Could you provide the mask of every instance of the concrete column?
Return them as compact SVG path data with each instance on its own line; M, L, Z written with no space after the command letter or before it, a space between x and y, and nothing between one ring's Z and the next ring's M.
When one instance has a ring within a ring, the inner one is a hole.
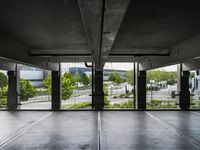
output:
M59 110L61 106L61 95L62 91L61 82L61 75L60 71L52 71L52 109L55 110Z
M139 70L137 67L136 76L136 109L145 110L146 108L146 71L137 71Z
M179 65L178 70L178 84L177 88L178 86L179 96L179 103L180 109L185 110L189 109L190 105L190 98L189 83L189 78L190 72L188 71L182 71L182 69L181 65Z
M94 101L94 106L96 110L102 110L104 106L104 98L103 83L103 71L95 71L95 86Z
M10 110L14 110L18 108L18 103L20 103L19 100L19 92L20 86L19 88L20 84L19 86L20 80L20 76L19 78L20 74L19 67L20 66L16 65L16 70L14 71L9 71L7 72L8 78L8 87L7 102L7 108Z

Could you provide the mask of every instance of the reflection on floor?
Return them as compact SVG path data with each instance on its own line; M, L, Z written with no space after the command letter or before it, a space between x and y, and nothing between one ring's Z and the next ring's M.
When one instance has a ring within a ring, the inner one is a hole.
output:
M141 150L148 149L175 149L173 150L182 149L200 149L200 112L196 111L120 111L105 111L101 112L89 111L26 111L0 111L0 118L1 122L0 127L0 149L12 149L16 150L39 149L95 149L93 150L100 149L104 150L107 149L120 149L118 150L131 149Z

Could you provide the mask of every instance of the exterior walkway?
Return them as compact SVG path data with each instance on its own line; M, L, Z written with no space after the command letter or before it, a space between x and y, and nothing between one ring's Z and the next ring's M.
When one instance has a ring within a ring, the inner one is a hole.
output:
M134 149L138 150L151 149L172 149L176 150L178 149L183 150L200 149L200 111L104 111L100 112L94 111L0 111L0 149L16 150L41 149L53 149L51 150L60 149L92 149L97 150L99 149L104 150L109 149L130 150Z

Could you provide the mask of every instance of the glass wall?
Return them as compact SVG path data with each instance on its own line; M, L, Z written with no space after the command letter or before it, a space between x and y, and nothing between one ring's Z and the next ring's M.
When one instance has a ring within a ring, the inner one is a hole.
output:
M7 97L8 83L7 71L0 70L0 109L5 109L7 106Z
M20 78L20 82L19 101L19 108L24 109L51 109L51 105L50 82L50 73L52 73L38 68L22 65L19 66Z
M104 108L107 109L134 109L134 92L133 84L134 80L133 67L133 63L106 63L103 71L104 77L103 76L104 84L104 91L105 95L104 100L105 105Z
M170 66L147 71L147 86L146 84L147 91L147 95L146 93L147 99L147 109L173 109L177 108L177 98L178 100L177 93L177 65L172 65L174 66Z
M81 62L77 63L63 63L61 64L62 72L62 109L92 109L92 83L91 85L92 79L92 69L91 67L87 67L86 68L85 63Z
M199 75L200 71L198 70L192 70L194 71L190 71L189 84L189 90L191 95L190 98L190 108L200 108L200 73Z

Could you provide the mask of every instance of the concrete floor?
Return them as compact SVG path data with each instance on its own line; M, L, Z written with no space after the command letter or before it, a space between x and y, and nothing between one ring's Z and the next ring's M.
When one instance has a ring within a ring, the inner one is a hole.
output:
M104 150L109 149L130 150L134 149L138 150L151 149L165 149L183 150L200 149L200 111L129 111L105 111L101 112L87 111L58 111L54 112L50 111L0 111L0 149L16 150L39 149L53 149L51 150L60 149L93 149L95 150L100 149Z

